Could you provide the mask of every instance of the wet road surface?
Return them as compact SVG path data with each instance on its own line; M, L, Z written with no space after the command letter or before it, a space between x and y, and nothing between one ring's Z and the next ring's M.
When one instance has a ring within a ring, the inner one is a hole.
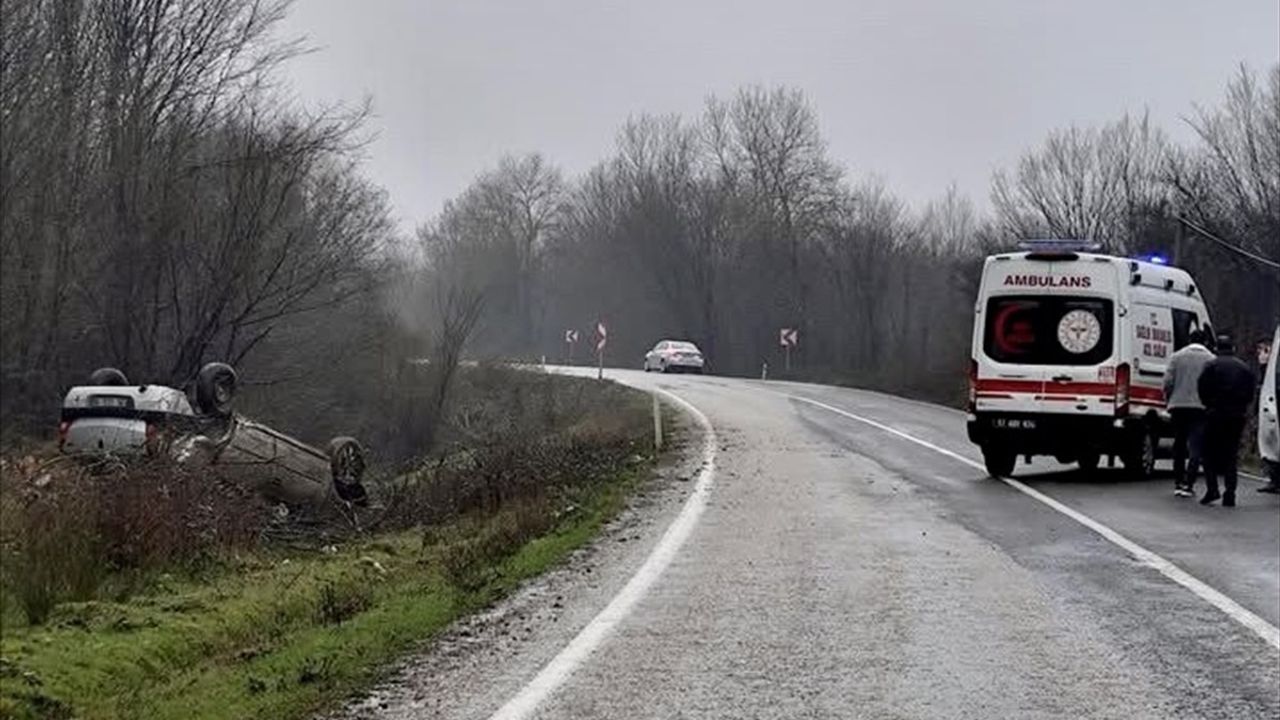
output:
M609 377L637 387L670 391L702 412L714 430L713 469L698 458L705 433L692 423L683 465L670 468L597 545L488 614L464 624L408 663L386 687L347 710L344 717L553 718L1280 718L1280 651L1269 634L1280 624L1280 500L1243 483L1239 508L1206 507L1173 496L1169 478L1130 483L1116 470L1085 474L1050 462L1018 468L1020 482L1131 542L1192 579L1182 584L1077 520L974 467L980 455L966 440L962 413L869 392L811 385L610 370ZM663 551L667 561L631 602L617 605ZM664 533L685 521L694 501L702 504L674 551ZM711 470L701 496L699 470Z

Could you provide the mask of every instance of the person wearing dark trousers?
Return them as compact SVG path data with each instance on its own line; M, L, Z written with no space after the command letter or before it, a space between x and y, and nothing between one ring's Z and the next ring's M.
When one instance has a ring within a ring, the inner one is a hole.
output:
M1237 466L1240 441L1246 418L1255 390L1255 377L1245 362L1234 355L1234 345L1230 337L1220 336L1217 343L1218 355L1204 367L1198 382L1199 395L1206 409L1206 492L1199 502L1207 506L1221 499L1224 506L1231 507L1235 505L1238 476ZM1223 491L1219 491L1218 478L1223 480Z
M1204 369L1214 358L1213 352L1208 349L1206 332L1198 329L1191 332L1188 344L1171 355L1164 379L1164 393L1175 431L1174 454L1175 496L1191 498L1202 462L1205 410L1199 394L1199 379Z

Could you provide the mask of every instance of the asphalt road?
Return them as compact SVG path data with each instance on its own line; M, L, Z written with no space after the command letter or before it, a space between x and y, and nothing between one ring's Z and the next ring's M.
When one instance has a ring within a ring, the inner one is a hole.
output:
M868 392L800 384L608 370L608 377L642 388L668 390L703 413L714 432L694 431L685 466L666 469L665 479L592 550L499 608L448 635L373 696L347 709L346 717L573 718L1280 718L1280 649L1274 645L1280 618L1280 500L1244 483L1238 508L1206 507L1172 496L1170 479L1130 483L1117 471L1080 472L1047 463L1017 470L1023 489L986 478L958 412ZM700 456L704 438L715 458Z

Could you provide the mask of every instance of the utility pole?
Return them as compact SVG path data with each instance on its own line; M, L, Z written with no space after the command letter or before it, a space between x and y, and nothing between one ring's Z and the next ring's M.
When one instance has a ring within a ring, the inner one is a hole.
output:
M1184 259L1184 253L1186 234L1186 226L1180 217L1177 220L1177 225L1172 263L1175 267L1180 267Z

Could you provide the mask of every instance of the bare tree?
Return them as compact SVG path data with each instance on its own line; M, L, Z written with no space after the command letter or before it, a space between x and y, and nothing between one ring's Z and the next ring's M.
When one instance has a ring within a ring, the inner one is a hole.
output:
M391 232L383 196L360 178L351 160L364 112L323 112L310 116L286 110L270 89L275 71L300 48L274 34L289 3L277 0L95 0L28 3L4 0L0 73L0 303L0 376L6 421L14 409L47 407L70 373L85 372L86 364L113 363L143 377L181 382L208 358L242 360L285 320L344 300L368 288Z

